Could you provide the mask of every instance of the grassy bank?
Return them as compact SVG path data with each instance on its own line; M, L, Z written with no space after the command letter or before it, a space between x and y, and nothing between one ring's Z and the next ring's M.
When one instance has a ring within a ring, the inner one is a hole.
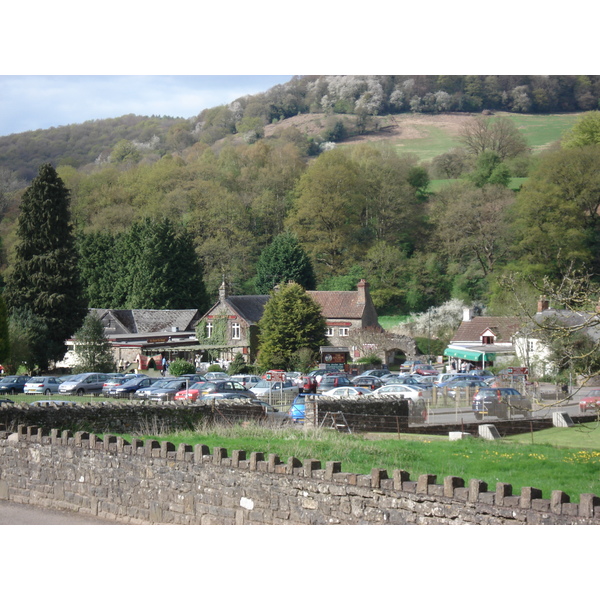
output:
M386 469L390 477L395 469L402 469L409 472L413 480L426 473L437 475L439 484L447 475L462 477L468 485L469 479L480 479L488 483L488 488L493 491L497 482L512 483L514 493L519 495L521 487L531 486L541 489L544 498L549 498L552 490L561 490L569 495L572 502L579 502L579 493L593 493L600 496L600 428L589 426L584 430L579 427L570 429L574 440L580 440L580 446L558 447L551 445L552 433L544 437L536 433L532 444L531 435L517 436L516 441L500 440L492 442L474 438L456 441L430 436L406 436L383 439L372 439L366 436L341 434L327 430L306 431L295 429L269 430L261 428L234 427L194 432L183 432L153 439L167 440L177 444L206 444L209 448L224 447L230 453L234 450L277 454L284 462L291 456L301 459L320 459L324 468L326 461L342 461L342 471L367 474L374 468ZM563 430L552 429L562 445L564 441Z

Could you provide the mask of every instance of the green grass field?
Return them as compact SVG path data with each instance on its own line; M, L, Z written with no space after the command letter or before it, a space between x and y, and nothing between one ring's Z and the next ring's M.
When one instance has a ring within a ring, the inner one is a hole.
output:
M205 444L211 449L216 447L227 448L229 455L234 450L275 454L284 462L291 456L301 459L320 459L323 469L327 461L342 461L342 471L367 474L374 468L386 469L391 477L395 469L407 470L415 481L421 474L435 474L440 484L446 476L462 477L467 485L470 479L480 479L486 482L490 491L494 491L497 481L513 485L513 493L518 495L521 488L530 486L542 490L543 498L549 498L552 490L561 490L569 495L572 502L578 502L580 493L593 493L600 496L600 426L592 426L550 430L531 434L491 442L476 438L452 441L446 437L402 435L374 436L349 435L325 430L308 431L293 429L272 430L248 427L223 428L196 432L183 432L153 439L189 444Z

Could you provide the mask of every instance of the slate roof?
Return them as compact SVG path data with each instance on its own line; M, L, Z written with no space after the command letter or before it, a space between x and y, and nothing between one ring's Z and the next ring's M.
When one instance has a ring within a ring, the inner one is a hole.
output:
M180 331L193 331L200 317L196 309L168 310L136 309L89 309L93 312L103 321L106 329L112 333L119 334L150 333L172 331L175 327Z
M265 305L270 298L270 295L242 295L238 296L230 296L225 300L237 314L247 322L252 325L256 324L261 318L263 314Z
M520 319L515 317L492 317L483 316L479 317L474 317L469 321L463 321L455 333L450 343L468 342L475 343L481 343L481 336L487 329L491 329L496 335L496 344L500 343L508 344L512 343L511 337L518 331L520 324Z
M577 329L585 325L581 330L591 338L595 342L600 340L600 324L596 313L590 313L553 309L550 308L534 314L533 318L538 324L542 324L547 319L555 319L565 327Z

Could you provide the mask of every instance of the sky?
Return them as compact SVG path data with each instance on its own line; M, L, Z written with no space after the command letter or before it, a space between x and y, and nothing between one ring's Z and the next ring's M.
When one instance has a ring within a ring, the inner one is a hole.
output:
M204 109L227 104L240 97L264 92L275 85L285 83L291 79L292 75L169 75L165 76L151 75L134 76L116 75L0 75L0 136L33 130L82 123L88 120L112 118L128 114L148 116L194 117Z
M338 4L312 0L288 7L274 0L257 0L253 3L231 0L225 4L192 3L182 0L172 0L166 5L148 5L137 0L107 0L101 5L84 6L74 0L31 1L7 4L2 10L4 27L0 42L0 136L128 114L194 117L204 109L228 103L243 95L263 92L295 75L322 74L596 74L595 19L581 19L578 11L540 14L537 3L506 0L501 11L485 7L477 0L463 0L460 9L439 0L432 0L423 7L373 0L359 11L340 11ZM535 23L515 30L513 9L518 11L520 24Z

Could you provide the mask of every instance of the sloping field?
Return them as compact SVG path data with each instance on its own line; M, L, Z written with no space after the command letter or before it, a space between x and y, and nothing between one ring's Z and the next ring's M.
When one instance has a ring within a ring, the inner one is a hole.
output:
M459 139L460 131L465 124L481 115L473 113L452 113L436 115L408 114L388 115L375 118L379 128L377 132L351 138L341 143L345 145L363 143L390 143L395 145L399 152L415 153L421 160L429 160L460 145ZM574 113L550 115L527 115L504 112L496 112L490 119L505 117L511 119L523 133L534 152L539 152L561 138L565 131L571 128L583 113ZM315 135L325 130L328 119L346 119L350 122L354 120L354 115L334 115L330 117L323 114L303 114L266 127L265 132L267 137L279 129L292 125L309 135Z

